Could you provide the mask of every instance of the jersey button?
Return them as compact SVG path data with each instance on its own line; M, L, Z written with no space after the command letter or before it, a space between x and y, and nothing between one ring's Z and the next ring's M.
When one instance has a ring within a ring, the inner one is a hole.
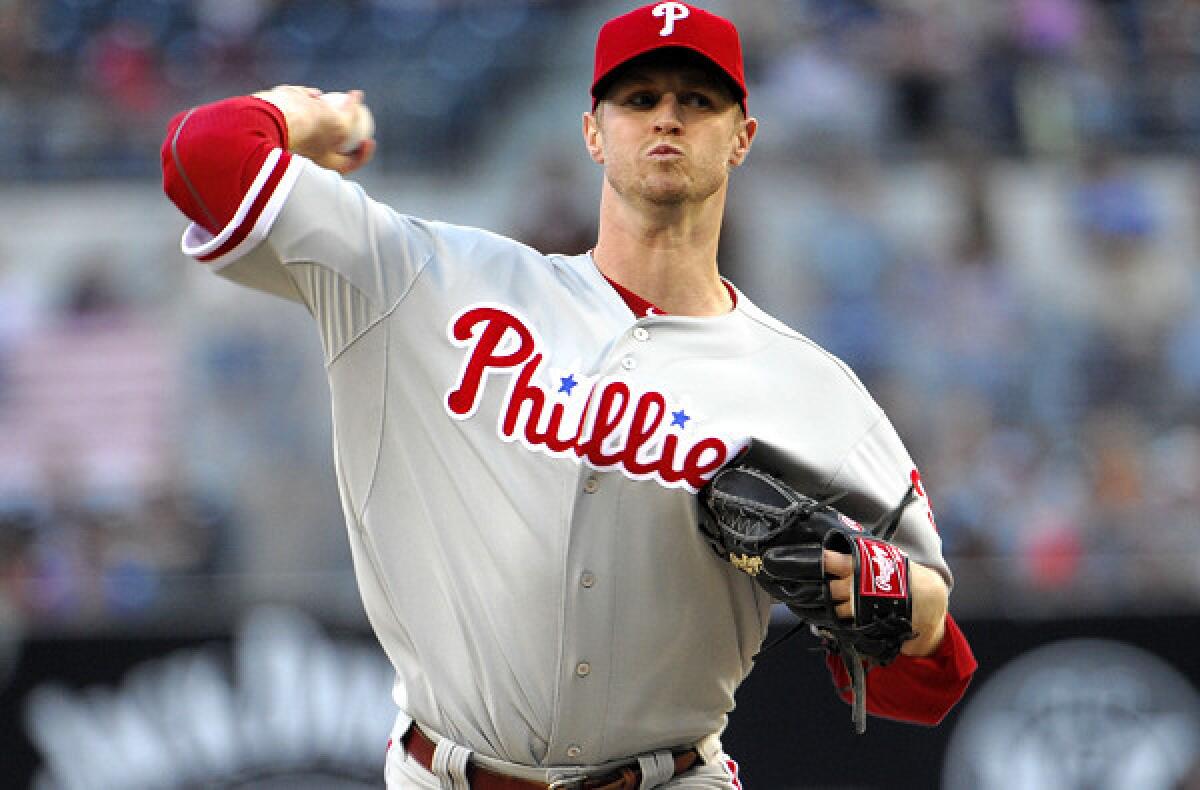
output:
M569 758L573 759L577 758L581 755L582 751L581 747L577 745L573 744L566 749L566 754Z
M584 492L590 494L595 493L598 489L598 480L594 477L590 477L585 480L583 487Z
M594 586L595 582L595 576L591 571L586 571L582 573L580 581L583 587L590 588Z
M576 672L577 676L581 677L585 677L590 674L591 668L589 662L580 662L576 668Z
M621 367L628 371L629 370L633 370L637 364L636 360L632 357L626 357L621 360Z
M643 327L635 327L632 333L635 340L644 342L648 340L650 336L649 331Z

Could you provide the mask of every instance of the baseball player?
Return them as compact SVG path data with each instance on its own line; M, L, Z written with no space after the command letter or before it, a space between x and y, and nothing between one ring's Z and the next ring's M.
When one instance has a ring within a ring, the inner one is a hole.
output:
M731 22L686 3L660 1L607 21L597 39L591 110L582 115L585 150L604 173L596 247L583 256L548 255L486 231L411 217L374 201L345 176L370 160L374 142L339 153L349 122L312 88L282 87L187 110L172 121L162 150L165 192L192 222L183 239L183 250L229 280L300 302L319 329L331 389L336 473L358 580L369 621L396 670L397 719L385 771L391 788L740 788L736 767L718 739L766 633L772 601L747 576L716 557L697 529L697 491L752 442L812 491L847 491L846 508L866 520L888 509L919 477L892 426L852 373L836 359L763 312L718 273L716 253L730 172L746 159L759 123L749 115L739 36ZM960 698L975 667L970 649L946 608L950 579L926 497L905 513L895 539L912 558L914 636L894 663L873 672L868 710L877 715L934 724ZM841 555L827 559L842 612L851 606L848 569ZM836 684L845 686L845 668L830 658Z

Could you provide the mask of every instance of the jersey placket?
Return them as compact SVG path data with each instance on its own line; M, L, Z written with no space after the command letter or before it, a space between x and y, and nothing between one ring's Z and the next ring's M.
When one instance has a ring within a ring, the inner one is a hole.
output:
M563 629L563 644L558 683L556 726L548 757L551 762L566 764L587 764L596 762L603 749L612 667L617 602L616 549L611 532L611 514L615 511L622 479L619 473L604 473L583 465L577 480L576 499L572 514L571 537L566 563L565 617Z
M604 739L608 728L607 703L611 691L614 653L621 635L615 632L621 607L620 598L621 541L612 517L618 511L623 487L636 484L619 471L601 471L584 462L579 468L566 563L565 615L555 730L547 759L553 763L586 765L597 762L605 749ZM616 377L630 383L640 363L638 349L650 336L642 326L631 327L613 346L595 374L599 383Z

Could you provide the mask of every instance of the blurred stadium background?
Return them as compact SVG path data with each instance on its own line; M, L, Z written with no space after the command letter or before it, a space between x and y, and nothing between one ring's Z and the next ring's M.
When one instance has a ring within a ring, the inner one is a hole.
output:
M49 679L29 669L29 655L99 655L130 640L192 640L233 631L238 621L269 603L361 637L364 624L351 573L331 466L328 409L316 334L301 309L221 283L178 252L184 221L160 193L158 151L169 117L188 106L280 83L364 89L378 121L379 157L358 177L372 194L404 212L491 228L550 251L581 252L592 244L599 178L579 143L596 24L635 3L559 0L0 0L0 704L0 756L11 747L24 782L45 754L25 693L42 681L119 683L120 660L96 678L64 661ZM1200 665L1177 650L1194 636L1200 595L1200 167L1200 3L1190 0L714 0L703 5L733 17L744 33L752 111L763 123L750 163L735 175L721 265L755 301L848 361L886 408L922 469L956 578L955 613L982 628L1035 629L1021 649L1064 635L1112 637L1164 628L1181 640L1153 651L1197 683ZM994 786L1119 787L1082 781ZM1186 730L1184 756L1197 755L1193 730ZM844 786L882 786L866 774Z

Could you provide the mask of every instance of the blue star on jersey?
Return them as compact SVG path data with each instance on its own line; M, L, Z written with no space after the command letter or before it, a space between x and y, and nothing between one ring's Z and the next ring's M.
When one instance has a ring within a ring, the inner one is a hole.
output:
M573 374L568 374L568 376L559 378L561 383L558 392L561 393L566 393L568 396L572 394L572 390L579 383L574 379Z
M681 409L672 413L672 418L671 427L677 426L682 429L686 427L686 423L692 418L687 415L683 409Z

